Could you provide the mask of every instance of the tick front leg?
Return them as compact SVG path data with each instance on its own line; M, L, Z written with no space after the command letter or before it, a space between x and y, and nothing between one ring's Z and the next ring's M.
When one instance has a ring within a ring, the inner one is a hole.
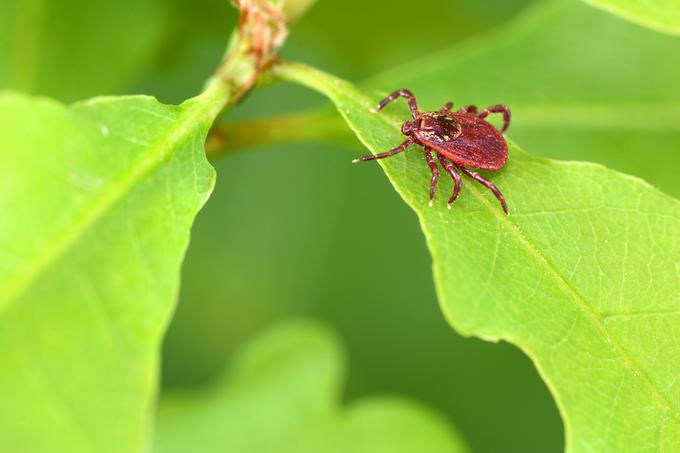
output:
M461 188L461 178L454 165L442 155L438 153L438 158L440 163L444 168L451 176L454 181L454 188L453 193L449 200L447 205L448 209L451 209L451 204L456 200L459 195Z
M400 145L392 150L374 155L369 155L363 156L352 161L354 163L361 161L366 161L380 159L392 156L399 153L404 151L408 146L414 143L413 140L409 139L404 142Z
M429 206L432 207L435 194L436 190L436 186L439 178L439 170L435 161L432 155L431 149L426 147L425 150L425 155L427 163L431 170L432 176L429 194Z
M383 109L386 105L399 97L403 97L407 99L412 115L414 119L420 114L416 101L415 96L409 91L405 89L401 89L394 92L387 97L380 101L376 108L379 111Z
M510 214L505 200L502 194L496 186L491 182L486 179L476 172L462 166L457 167L464 173L477 181L486 187L491 190L500 203L506 215Z
M449 101L440 109L440 112L446 112L451 111L451 110L453 106L453 102Z
M503 126L500 132L505 132L510 124L511 117L511 113L509 108L507 105L499 104L492 106L488 107L480 111L477 115L481 118L485 118L491 113L503 113Z

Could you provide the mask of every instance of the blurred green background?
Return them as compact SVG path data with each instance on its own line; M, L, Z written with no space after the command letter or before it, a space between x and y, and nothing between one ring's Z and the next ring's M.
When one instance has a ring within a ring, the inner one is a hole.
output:
M397 394L408 396L439 410L459 428L474 451L560 452L563 448L563 431L555 404L530 361L513 346L463 338L451 330L438 309L432 281L431 264L415 215L399 199L377 165L351 166L350 159L366 152L358 142L351 144L315 143L269 146L223 156L215 162L219 177L213 196L197 219L184 268L178 311L167 336L163 352L163 390L209 386L227 364L232 354L247 338L279 319L306 316L325 321L339 333L348 353L349 369L344 397L348 402L364 395ZM175 104L200 92L202 84L218 62L237 16L227 0L148 0L35 2L28 0L8 0L0 7L0 85L54 97L69 102L101 94L144 93ZM292 29L283 53L285 58L303 61L356 82L471 38L481 36L512 20L534 1L526 0L426 0L416 3L406 0L321 0ZM325 104L318 95L290 85L276 85L254 92L226 118L226 122L281 113ZM629 166L656 184L654 173L645 166L631 161ZM541 141L550 140L550 130L544 130L527 151L538 152ZM418 91L428 100L437 90L425 84ZM611 164L627 170L616 154L611 154ZM545 152L555 157L570 157L553 148ZM607 163L607 155L593 157ZM380 86L385 91L402 87Z

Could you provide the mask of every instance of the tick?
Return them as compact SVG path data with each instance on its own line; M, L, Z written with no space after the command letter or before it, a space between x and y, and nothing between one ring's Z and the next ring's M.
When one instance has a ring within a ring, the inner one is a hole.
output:
M451 205L458 197L461 187L461 178L459 171L467 175L491 190L500 203L505 213L508 214L507 204L502 194L495 185L468 167L490 171L498 171L506 164L508 155L506 142L502 134L509 126L511 116L509 108L505 105L498 104L479 110L472 104L457 111L452 111L453 103L449 102L438 111L420 113L415 97L410 91L403 89L394 92L380 102L376 108L380 112L387 104L400 97L407 99L413 119L403 123L401 131L408 139L392 150L374 155L367 155L354 160L353 162L366 161L385 158L403 152L409 145L416 144L423 146L425 158L432 174L429 196L432 207L440 171L432 154L434 150L441 165L452 177L454 184L453 194L448 201L447 207L451 210ZM500 131L484 119L491 113L503 113L503 126Z

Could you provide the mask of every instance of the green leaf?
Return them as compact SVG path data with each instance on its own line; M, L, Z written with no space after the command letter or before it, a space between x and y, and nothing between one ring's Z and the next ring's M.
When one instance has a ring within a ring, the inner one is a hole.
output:
M0 94L0 209L5 220L0 223L0 389L0 452L138 452L145 449L156 388L159 346L177 295L180 264L187 246L192 220L213 189L214 173L204 156L203 146L207 130L227 95L215 84L202 95L179 106L163 105L148 97L98 98L68 107L51 100L7 92Z
M199 451L203 453L220 452L233 452L358 453L463 452L467 450L455 432L436 414L417 404L393 397L368 398L351 404L345 410L340 407L340 387L344 365L337 339L322 327L308 322L289 322L265 333L251 343L237 356L228 373L214 389L206 394L165 397L162 402L156 439L156 451L160 453Z
M442 183L436 206L428 209L429 171L420 152L416 149L380 162L396 190L417 213L434 261L434 275L442 309L450 323L461 333L493 341L506 340L518 346L531 357L553 393L565 422L567 451L675 451L680 449L680 388L678 384L680 344L675 339L680 325L680 204L639 179L612 171L596 164L553 161L529 156L511 142L509 162L501 172L488 175L509 200L510 216L505 216L491 193L466 178L461 197L450 212L444 206L450 188ZM364 95L348 83L302 65L288 64L279 69L280 77L316 89L330 98L360 139L373 153L387 150L404 140L398 129L405 115L395 115L391 107L380 114L371 109L381 97ZM426 110L441 106L424 104Z
M456 46L393 69L371 80L366 86L386 91L404 87L413 91L423 105L434 106L452 100L458 105L474 104L482 106L504 103L511 107L514 118L507 134L530 152L552 158L594 161L643 178L676 196L680 196L680 181L676 170L680 165L680 65L680 40L639 27L578 2L558 1L540 5L526 12L520 20L464 47Z
M61 0L57 2L42 0L3 0L0 4L0 88L10 88L38 94L46 94L71 101L101 94L114 94L123 89L148 65L152 55L158 46L166 20L167 3L160 0Z
M584 2L642 25L661 31L672 34L680 35L680 6L676 0L583 0Z

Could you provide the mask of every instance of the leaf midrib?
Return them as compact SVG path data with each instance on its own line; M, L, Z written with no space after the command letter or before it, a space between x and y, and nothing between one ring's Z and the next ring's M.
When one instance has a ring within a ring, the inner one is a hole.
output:
M65 255L81 236L93 226L119 201L127 194L142 180L162 163L167 161L174 153L173 146L184 138L198 129L202 123L200 119L212 108L210 102L204 102L198 107L183 109L183 114L177 118L177 123L162 140L153 145L148 147L147 151L141 154L134 165L118 179L113 181L97 196L75 217L75 221L57 233L42 252L27 260L25 265L14 274L0 290L0 314L14 302L54 263L61 257ZM163 159L153 158L161 154Z

